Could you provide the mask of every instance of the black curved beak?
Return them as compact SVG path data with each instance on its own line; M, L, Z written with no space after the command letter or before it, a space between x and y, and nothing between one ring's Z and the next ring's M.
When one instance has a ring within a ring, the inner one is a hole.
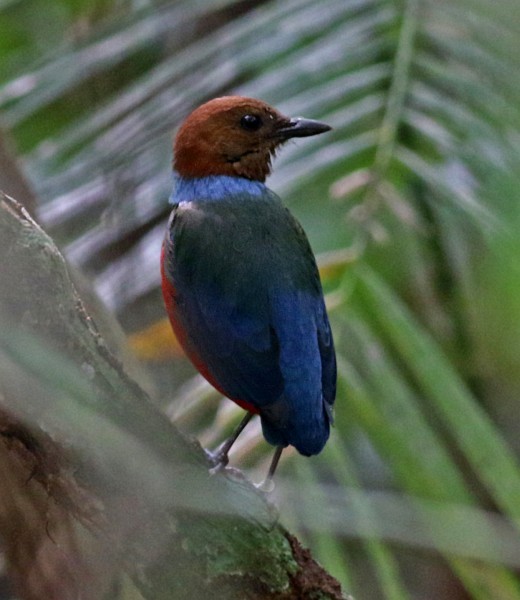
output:
M296 117L284 122L281 127L277 130L277 134L284 139L287 139L295 137L305 137L320 134L328 131L332 129L329 125L315 120L302 118L303 117Z

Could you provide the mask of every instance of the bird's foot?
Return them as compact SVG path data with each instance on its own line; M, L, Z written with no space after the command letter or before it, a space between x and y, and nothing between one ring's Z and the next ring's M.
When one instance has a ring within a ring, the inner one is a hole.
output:
M221 448L213 452L205 449L205 453L211 465L210 472L212 474L216 473L224 469L228 465L229 461L228 453Z
M274 475L284 448L283 446L278 446L276 449L271 462L268 473L264 481L259 484L255 485L256 488L265 493L269 493L273 492L275 488L274 480Z
M263 481L259 483L254 485L255 488L262 492L267 494L273 492L275 488L275 484L272 478L266 477Z
M216 451L212 452L206 450L206 454L212 464L211 473L215 473L220 471L228 465L229 459L228 455L231 448L240 434L249 422L253 416L253 413L247 413L231 436L225 441L221 445Z

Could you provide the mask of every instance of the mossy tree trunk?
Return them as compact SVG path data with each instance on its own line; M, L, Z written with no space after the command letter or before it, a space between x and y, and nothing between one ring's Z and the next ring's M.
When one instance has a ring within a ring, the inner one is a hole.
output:
M276 512L263 495L235 471L210 476L206 456L198 444L186 440L154 405L108 349L73 286L64 259L50 239L15 200L0 194L0 482L0 540L7 559L8 573L14 591L22 600L66 600L79 597L89 600L108 598L177 599L342 598L340 587L277 521Z

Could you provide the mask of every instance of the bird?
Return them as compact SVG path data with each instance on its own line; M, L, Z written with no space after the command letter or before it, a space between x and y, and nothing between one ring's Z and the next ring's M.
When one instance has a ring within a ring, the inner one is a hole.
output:
M161 252L161 272L163 297L172 328L185 353L199 372L223 395L237 404L247 412L237 429L213 456L217 465L227 465L230 448L253 416L259 415L265 440L276 448L266 480L272 479L283 449L291 445L303 456L317 455L323 449L329 437L336 391L336 359L332 334L315 257L303 228L274 192L265 185L276 152L287 140L325 133L332 128L324 123L300 117L290 118L261 100L239 96L223 96L208 101L194 110L182 123L175 138L173 152L173 190L169 201L172 207Z

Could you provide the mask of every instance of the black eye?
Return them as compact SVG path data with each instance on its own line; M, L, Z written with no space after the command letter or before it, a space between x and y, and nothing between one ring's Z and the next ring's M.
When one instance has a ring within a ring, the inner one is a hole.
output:
M257 131L263 124L262 120L259 116L251 114L246 114L240 119L240 124L242 128L248 131Z

